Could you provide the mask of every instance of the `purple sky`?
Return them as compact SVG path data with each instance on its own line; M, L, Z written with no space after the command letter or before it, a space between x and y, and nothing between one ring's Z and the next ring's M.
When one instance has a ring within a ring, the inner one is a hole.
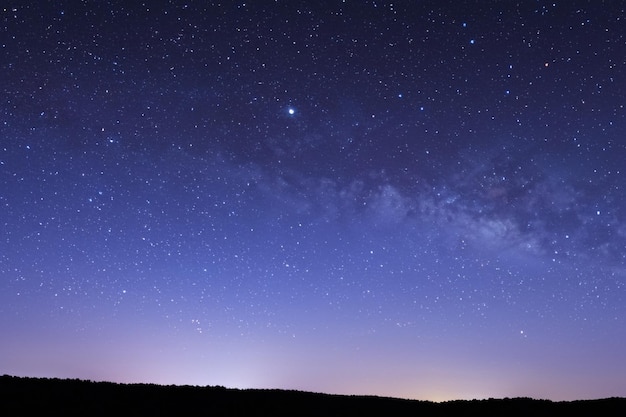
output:
M344 394L370 394L430 400L523 396L563 400L626 396L626 60L626 12L620 2L564 1L493 2L489 1L354 2L158 2L56 1L43 4L20 3L0 10L0 56L2 99L0 123L0 374L137 382L291 389Z

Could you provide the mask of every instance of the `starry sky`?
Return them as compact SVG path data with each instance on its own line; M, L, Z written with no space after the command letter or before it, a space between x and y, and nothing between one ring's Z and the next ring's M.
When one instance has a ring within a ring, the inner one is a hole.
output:
M621 1L299 1L61 1L4 3L0 13L0 374L245 388L282 388L342 394L371 394L433 401L516 396L565 400L626 396L626 6Z

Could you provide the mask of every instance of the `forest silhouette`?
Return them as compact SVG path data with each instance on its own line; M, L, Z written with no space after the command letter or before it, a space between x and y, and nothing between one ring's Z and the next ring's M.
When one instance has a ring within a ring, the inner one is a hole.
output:
M217 386L206 387L145 384L122 384L107 382L95 382L76 379L32 378L3 375L0 379L0 416L52 415L77 416L272 416L363 416L367 415L394 416L459 416L464 415L493 416L516 415L541 416L592 415L599 416L626 415L626 398L614 398L561 402L524 398L449 401L440 403L384 397L336 395L298 391L269 389L233 389Z

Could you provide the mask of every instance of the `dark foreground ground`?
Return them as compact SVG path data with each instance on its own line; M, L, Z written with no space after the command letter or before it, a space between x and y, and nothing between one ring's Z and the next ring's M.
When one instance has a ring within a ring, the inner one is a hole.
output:
M565 402L555 402L525 398L498 399L437 403L368 396L343 396L279 390L240 390L217 387L169 386L145 384L121 384L75 380L12 377L6 375L0 377L0 416L104 416L327 416L509 416L514 415L535 416L626 416L626 398L613 398L597 400Z

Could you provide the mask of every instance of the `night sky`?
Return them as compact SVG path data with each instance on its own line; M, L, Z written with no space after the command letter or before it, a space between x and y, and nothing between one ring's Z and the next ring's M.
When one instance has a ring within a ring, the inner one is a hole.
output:
M166 384L213 385L242 388L279 388L343 394L368 394L431 400L526 396L563 401L626 395L626 5L619 1L255 1L244 2L15 1L0 8L0 374Z

